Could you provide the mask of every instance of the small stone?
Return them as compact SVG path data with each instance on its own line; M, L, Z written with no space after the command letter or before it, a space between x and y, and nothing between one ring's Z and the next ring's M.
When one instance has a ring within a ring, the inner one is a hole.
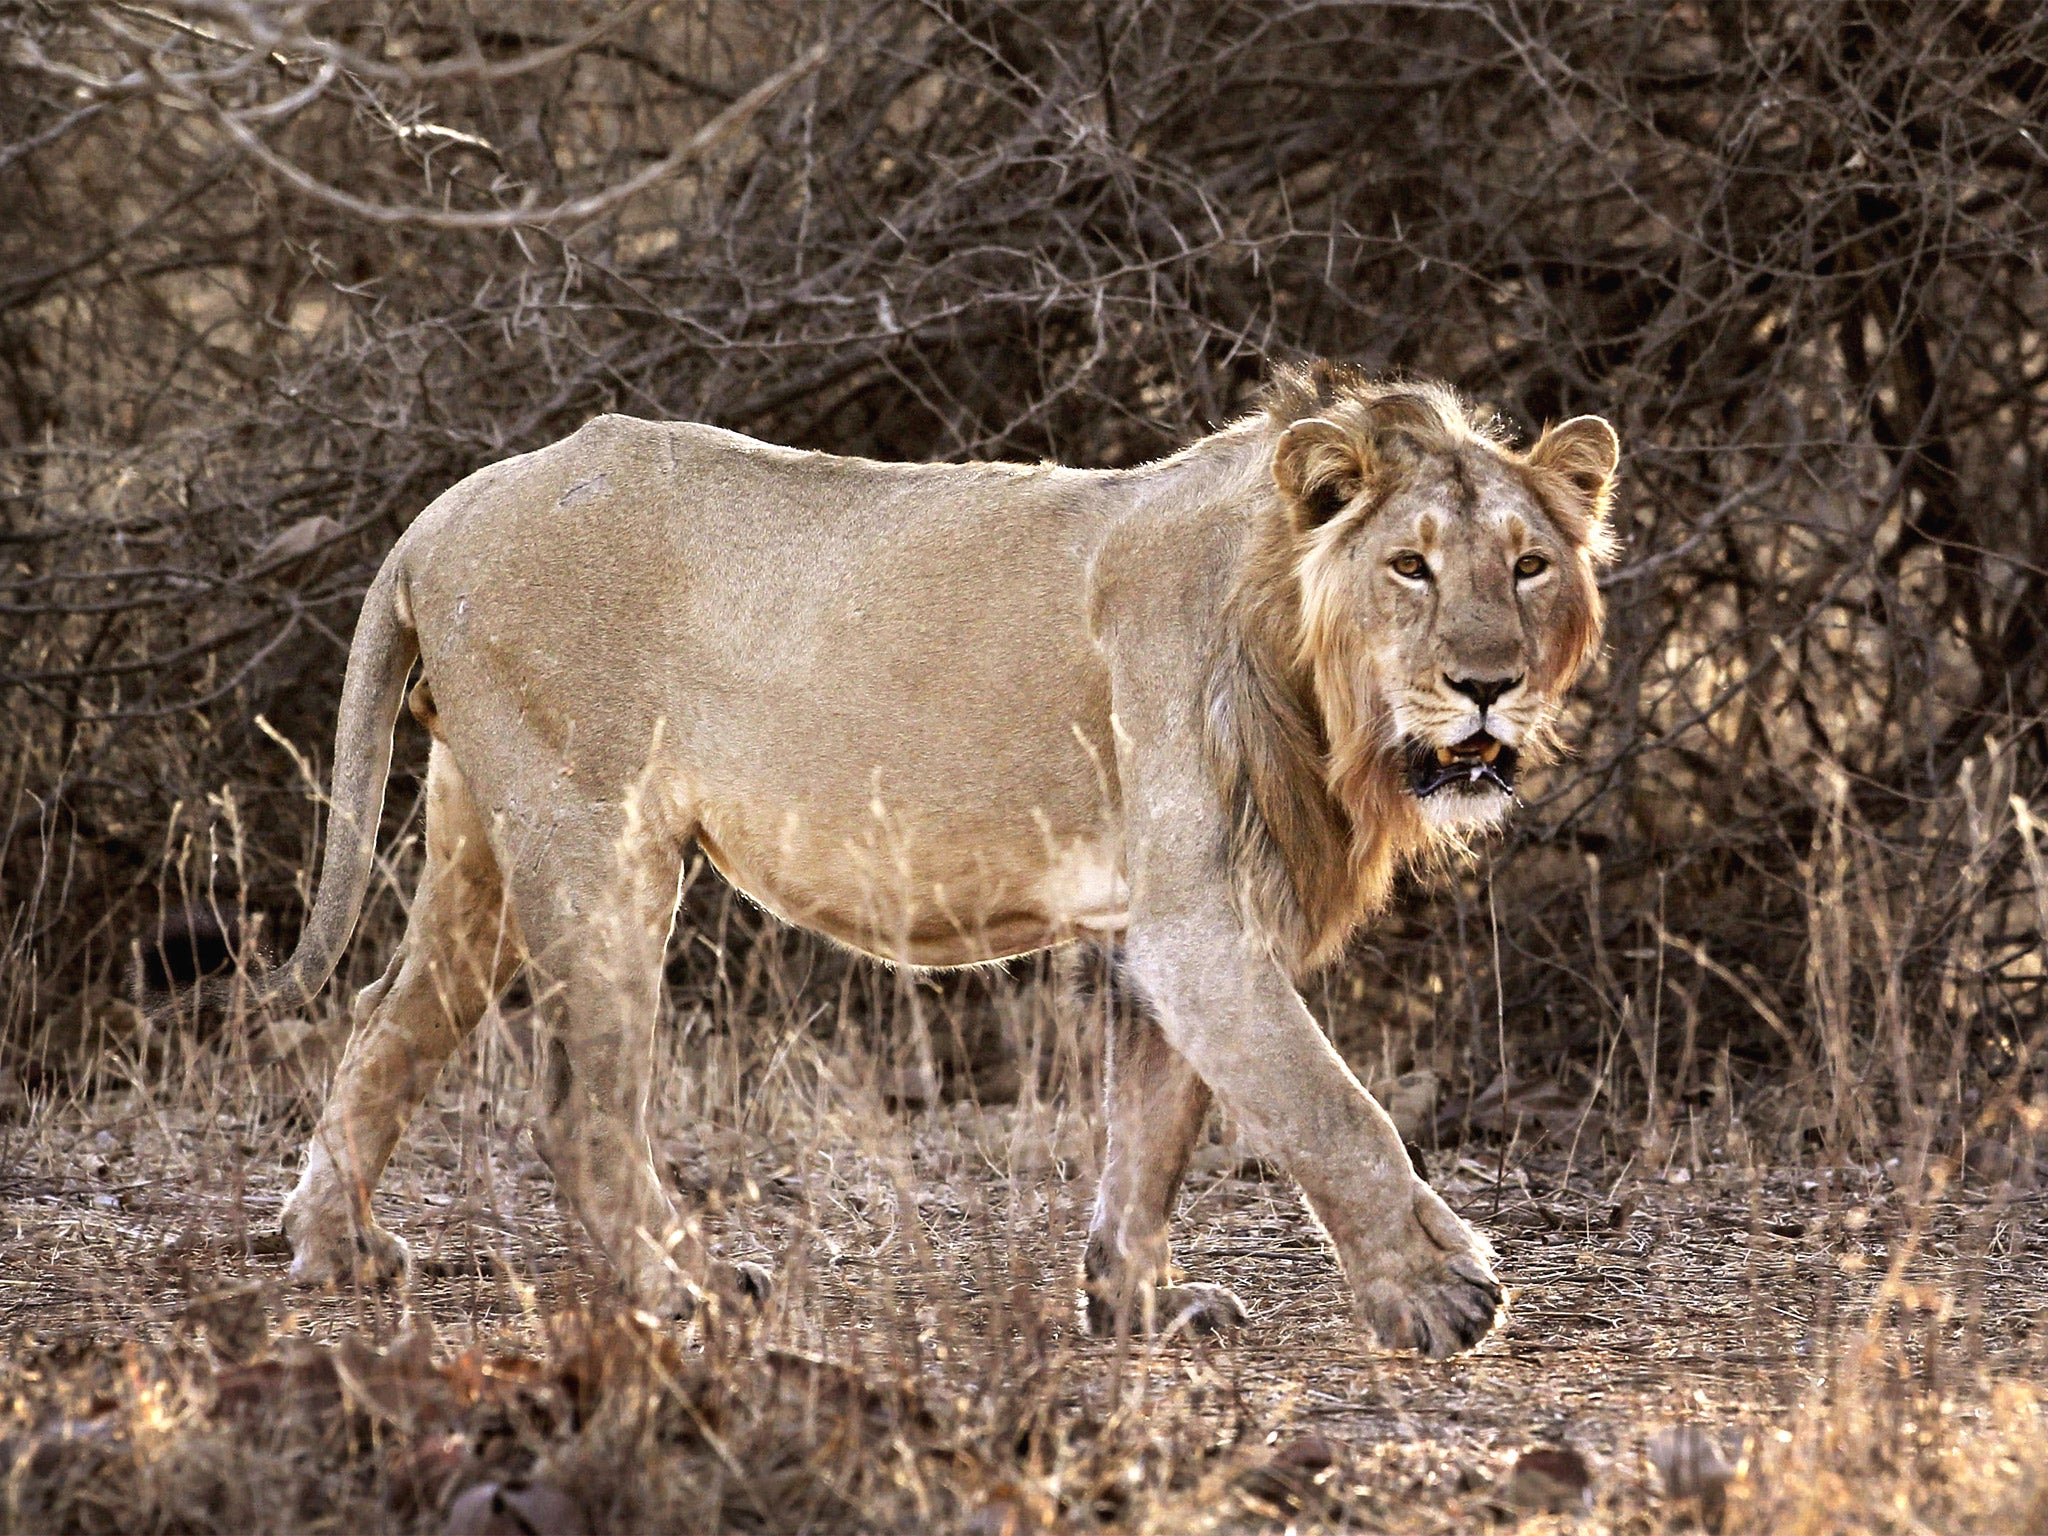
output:
M1287 1441L1276 1448L1272 1456L1272 1464L1310 1473L1322 1471L1335 1463L1340 1452L1336 1443L1321 1435L1306 1434Z
M1517 1510L1530 1513L1557 1513L1590 1508L1592 1500L1591 1475L1583 1455L1569 1447L1545 1447L1522 1452L1517 1458L1507 1480L1505 1492L1508 1503Z
M881 1073L877 1084L883 1101L893 1107L916 1109L936 1105L941 1099L941 1086L935 1074L921 1067L914 1066Z
M1423 1069L1401 1075L1386 1087L1381 1097L1383 1105L1405 1142L1423 1142L1435 1119L1440 1089L1440 1080L1434 1071Z

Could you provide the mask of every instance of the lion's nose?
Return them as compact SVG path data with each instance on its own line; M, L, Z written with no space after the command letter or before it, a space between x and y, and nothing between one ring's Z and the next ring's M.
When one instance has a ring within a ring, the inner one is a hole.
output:
M1483 713L1502 697L1520 685L1523 680L1520 675L1502 679L1456 678L1446 675L1444 681L1450 689L1473 700Z

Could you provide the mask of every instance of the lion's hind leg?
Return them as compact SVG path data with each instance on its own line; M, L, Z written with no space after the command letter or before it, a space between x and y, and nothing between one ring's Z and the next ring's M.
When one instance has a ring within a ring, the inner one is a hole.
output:
M409 1261L404 1244L375 1220L370 1199L400 1135L448 1059L510 980L520 960L519 941L507 915L498 864L467 786L443 745L434 745L426 785L426 860L404 938L385 975L357 998L352 1035L324 1110L307 1148L302 1176L283 1209L283 1226L294 1253L291 1275L298 1282L382 1284L403 1278Z
M654 1034L666 941L675 913L682 855L674 829L655 829L620 815L614 806L557 807L543 863L515 881L514 896L531 954L532 981L542 1044L537 1073L534 1137L562 1196L611 1265L633 1303L670 1316L688 1316L707 1282L751 1302L765 1298L769 1276L756 1265L712 1265L697 1226L679 1213L656 1167L647 1114L656 1058Z
M1218 1285L1173 1280L1168 1229L1176 1197L1211 1101L1210 1090L1167 1042L1151 1010L1121 974L1118 955L1107 947L1085 946L1062 958L1073 972L1070 1003L1105 1009L1107 1150L1083 1265L1086 1320L1090 1333L1174 1331L1214 1332L1244 1324L1246 1314L1236 1295Z

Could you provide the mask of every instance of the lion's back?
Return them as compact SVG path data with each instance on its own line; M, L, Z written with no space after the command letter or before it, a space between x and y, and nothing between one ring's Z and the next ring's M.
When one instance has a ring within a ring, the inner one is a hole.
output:
M645 749L649 721L658 718L707 784L787 780L786 793L836 777L866 805L873 769L886 764L906 796L958 808L1010 794L1045 795L1047 778L1083 775L1092 797L1097 773L1075 754L1074 728L1103 733L1108 686L1087 631L1086 564L1113 509L1114 477L1032 465L891 465L777 447L704 425L601 417L560 443L472 475L425 512L400 549L422 653L448 730L462 733L463 694L477 700L479 751L516 708L520 721L575 716L577 742L613 758Z

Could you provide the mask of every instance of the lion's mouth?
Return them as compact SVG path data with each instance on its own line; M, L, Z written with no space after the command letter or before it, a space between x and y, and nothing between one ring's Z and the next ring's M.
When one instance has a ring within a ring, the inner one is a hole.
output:
M1417 741L1409 747L1408 776L1409 791L1418 799L1426 799L1441 792L1471 795L1490 793L1513 794L1518 757L1516 750L1482 729L1450 747L1439 747Z

